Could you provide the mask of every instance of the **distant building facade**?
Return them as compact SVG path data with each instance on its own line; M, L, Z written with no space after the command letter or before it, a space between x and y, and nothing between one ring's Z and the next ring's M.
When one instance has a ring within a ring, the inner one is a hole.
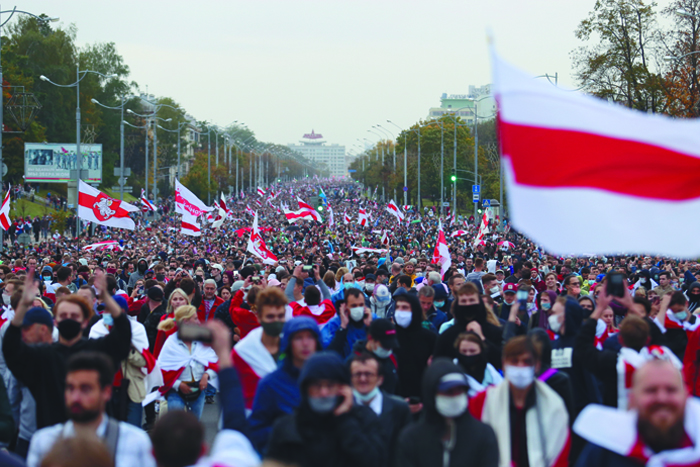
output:
M496 110L496 105L495 101L491 95L491 84L478 87L470 85L468 94L451 94L443 93L440 99L440 107L429 108L428 119L437 119L444 115L453 115L458 116L467 123L474 124L474 111L475 101L478 100L477 105L478 118L483 119L495 116Z
M346 177L348 174L347 169L348 165L346 161L345 152L345 146L334 144L327 145L321 134L316 134L313 129L310 134L305 134L298 144L289 144L288 146L291 150L298 151L320 169L327 169L332 177Z

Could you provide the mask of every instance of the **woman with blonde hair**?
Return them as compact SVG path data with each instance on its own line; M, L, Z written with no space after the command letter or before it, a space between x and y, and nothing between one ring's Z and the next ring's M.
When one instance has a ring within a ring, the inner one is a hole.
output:
M348 273L350 272L348 268L344 267L339 267L335 274L335 282L340 283L343 276Z
M163 372L164 378L164 386L160 391L165 394L168 404L168 410L187 410L193 413L197 418L201 418L205 397L205 390L210 380L216 377L213 367L218 360L212 348L197 341L181 341L179 335L173 331L186 324L199 324L196 307L189 305L183 305L176 309L173 318L167 318L159 324L159 330L172 333L165 342L158 358L158 363Z
M190 305L190 301L188 296L185 291L180 288L172 290L167 302L166 313L162 316L161 321L174 318L176 310L181 306ZM153 354L157 358L165 342L169 336L177 330L176 325L167 332L160 328L160 323L157 323L158 329Z

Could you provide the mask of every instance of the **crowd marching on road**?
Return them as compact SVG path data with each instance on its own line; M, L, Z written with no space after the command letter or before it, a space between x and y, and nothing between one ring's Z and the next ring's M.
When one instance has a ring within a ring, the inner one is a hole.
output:
M0 465L53 466L180 467L191 466L249 467L263 464L306 467L351 466L652 466L700 465L700 293L700 263L670 258L639 255L564 257L549 254L488 210L477 220L378 200L355 182L308 178L219 199L211 212L183 186L171 198L143 203L143 212L126 212L134 229L98 228L95 235L52 235L41 219L29 244L6 239L0 270L2 315L0 319L0 445ZM221 408L221 428L211 448L206 447L200 417L206 404ZM320 196L322 211L306 203Z

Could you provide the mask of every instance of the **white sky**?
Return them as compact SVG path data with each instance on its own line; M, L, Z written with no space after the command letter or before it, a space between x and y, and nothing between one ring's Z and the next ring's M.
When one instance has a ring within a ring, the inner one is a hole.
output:
M155 95L172 97L197 119L226 125L235 120L245 122L261 140L283 144L296 142L313 128L329 143L345 144L349 148L360 138L379 139L366 131L373 125L391 120L404 128L425 117L430 107L439 105L440 94L465 94L470 84L479 86L490 82L490 65L486 41L486 29L491 27L501 56L535 75L559 73L559 84L574 87L569 53L580 44L573 35L577 25L593 7L596 0L344 0L227 0L182 1L178 0L26 0L16 5L19 9L61 17L60 25L76 24L78 44L113 41L131 69L131 78ZM660 0L661 7L670 0Z

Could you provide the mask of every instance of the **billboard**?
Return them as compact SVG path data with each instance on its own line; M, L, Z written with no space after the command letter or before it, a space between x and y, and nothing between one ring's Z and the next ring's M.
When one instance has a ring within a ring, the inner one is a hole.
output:
M77 169L76 144L44 143L25 143L24 153L25 169L25 181L30 182L65 183L71 180L70 172ZM88 177L82 179L88 183L100 183L102 179L102 144L81 144L82 160L82 169L88 171Z

